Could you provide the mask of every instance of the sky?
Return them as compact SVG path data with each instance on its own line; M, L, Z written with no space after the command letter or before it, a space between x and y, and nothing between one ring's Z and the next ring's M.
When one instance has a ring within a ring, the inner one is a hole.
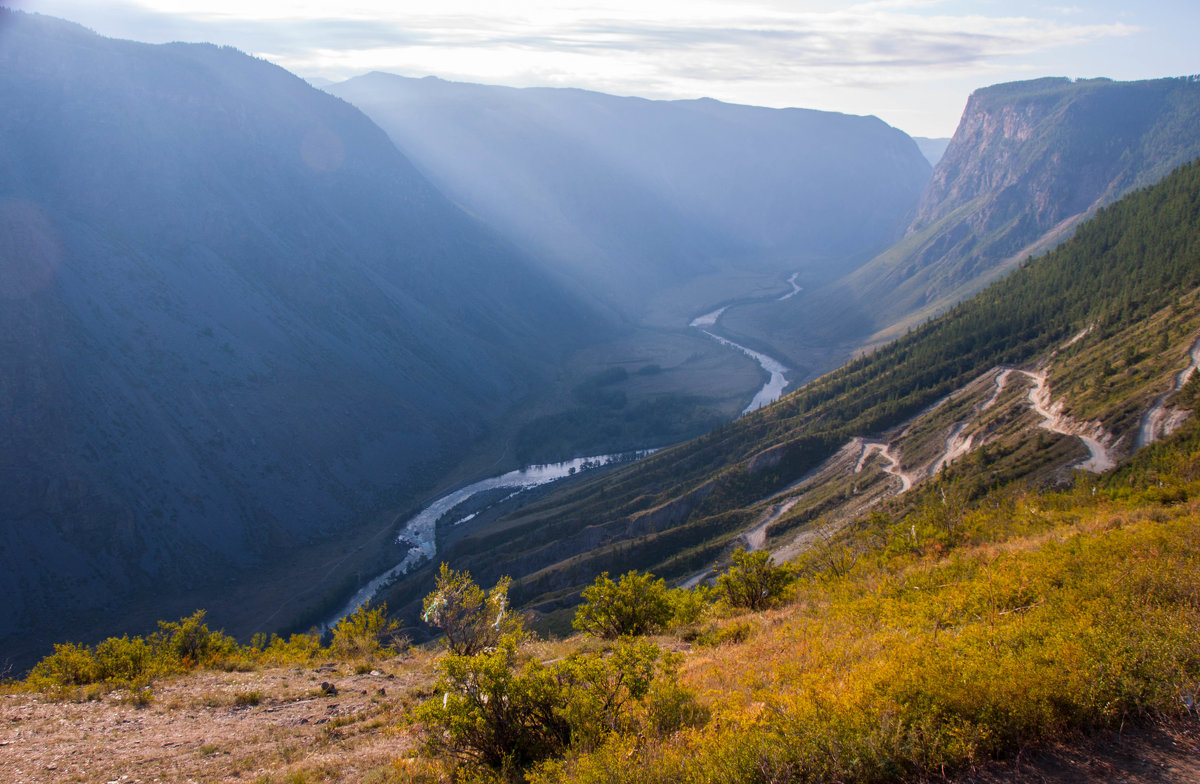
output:
M229 45L273 62L305 78L338 81L373 70L499 85L575 87L657 99L715 98L723 101L777 107L799 107L877 116L915 136L951 136L971 91L994 83L1047 76L1128 80L1200 73L1200 4L1192 0L1089 1L965 0L871 0L839 3L816 0L505 0L342 0L0 0L0 4L73 20L107 36L150 42L199 41Z

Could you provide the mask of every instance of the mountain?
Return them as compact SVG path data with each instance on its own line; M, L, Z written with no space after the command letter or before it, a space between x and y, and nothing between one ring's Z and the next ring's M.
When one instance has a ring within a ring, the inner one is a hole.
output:
M132 627L202 604L229 608L222 622L238 633L306 621L350 573L388 556L389 547L365 539L416 499L515 403L537 389L570 350L605 333L605 321L531 265L524 255L448 201L362 112L277 67L227 47L179 44L155 46L103 38L68 22L3 10L0 14L0 519L0 643L8 656L65 637Z
M944 154L950 142L950 138L913 137L923 155L925 156L932 166L936 166Z
M711 300L756 290L773 281L777 289L792 272L819 280L840 275L890 244L908 223L931 170L912 139L878 119L799 109L772 109L727 104L712 100L662 101L618 97L575 89L507 88L373 73L326 88L369 114L429 178L456 201L535 253L548 266L626 315L680 327ZM683 313L673 321L651 307L667 296L683 296ZM693 290L680 291L706 275L718 282Z
M424 602L424 625L445 635L418 647L394 635L381 608L364 608L335 628L327 647L315 633L237 642L208 626L202 613L164 624L157 634L57 646L0 700L7 769L14 781L111 780L140 769L174 782L236 778L339 782L414 780L730 784L776 781L954 782L1070 781L1194 783L1200 771L1195 712L1200 670L1200 501L1200 421L1188 417L1200 401L1200 161L1100 212L1067 243L899 342L718 433L625 470L594 477L521 510L470 563L492 572L529 566L506 543L524 540L531 559L555 544L541 534L590 508L611 521L575 531L593 545L521 580L516 591L546 590L535 610L568 620L578 578L587 586L573 635L546 639L521 628L530 614L513 611L507 578L494 585L446 566ZM652 475L691 482L707 453L726 459L724 469L672 499L679 486L656 493ZM657 559L664 569L716 584L670 589L655 576L626 571ZM817 465L821 434L862 432ZM608 563L619 580L590 571Z
M860 524L877 505L908 497L974 500L997 485L1070 483L1078 471L1102 473L1178 427L1195 407L1200 386L1200 256L1200 163L1193 162L1155 185L1102 210L1066 243L909 334L700 439L665 450L638 463L570 484L516 509L495 513L469 531L439 536L439 557L487 582L507 573L515 576L514 598L545 616L548 627L571 614L580 590L602 571L651 570L667 579L698 579L739 545L770 549L783 558L802 553L851 524ZM423 594L430 578L414 575L387 594L395 607Z
M876 328L882 329L913 314L924 317L962 299L1025 259L1059 243L1084 219L1131 190L1154 182L1176 167L1200 155L1200 79L1185 78L1130 82L1052 78L991 86L971 95L959 127L935 170L904 241L850 276L851 284L876 312Z
M808 287L803 294L781 302L761 302L733 308L723 316L721 325L727 337L773 347L775 355L790 356L794 367L808 368L808 377L832 369L866 345L879 345L978 291L1032 255L1043 253L1066 239L1080 222L1131 190L1154 182L1177 166L1200 155L1200 81L1191 78L1125 82L1052 78L998 85L979 90L970 97L955 135L938 163L905 236L881 254L834 282Z

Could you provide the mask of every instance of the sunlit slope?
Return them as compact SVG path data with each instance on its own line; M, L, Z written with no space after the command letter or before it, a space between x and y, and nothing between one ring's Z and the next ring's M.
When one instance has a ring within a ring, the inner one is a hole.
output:
M577 750L534 781L616 782L903 781L981 781L1056 780L1066 770L1086 781L1192 781L1197 770L1194 737L1200 627L1200 596L1192 576L1200 565L1200 525L1196 501L1197 427L1190 422L1181 437L1140 453L1125 467L1101 479L1080 480L1067 491L1035 491L1009 486L964 503L954 482L942 483L821 543L802 559L794 595L778 609L729 617L681 632L691 643L679 680L704 698L713 715L703 726L660 738L644 731L611 737L597 748ZM1171 765L1142 764L1153 747L1139 747L1154 726L1167 728L1165 747L1179 750Z

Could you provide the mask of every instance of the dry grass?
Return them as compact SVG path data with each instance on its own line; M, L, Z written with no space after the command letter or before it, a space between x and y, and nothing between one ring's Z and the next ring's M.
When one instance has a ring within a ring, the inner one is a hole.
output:
M6 783L247 781L258 782L359 782L373 777L378 781L395 780L395 761L411 755L417 745L403 718L432 680L432 654L418 651L377 663L374 671L357 676L351 664L327 664L312 668L269 668L254 672L228 673L205 671L154 683L154 700L142 709L131 703L122 689L92 701L50 700L45 695L17 692L0 696L0 768ZM337 695L321 695L321 682L336 684Z

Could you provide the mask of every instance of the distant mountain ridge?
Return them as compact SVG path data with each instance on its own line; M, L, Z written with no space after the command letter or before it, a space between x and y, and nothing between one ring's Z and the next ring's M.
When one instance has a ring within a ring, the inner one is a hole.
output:
M922 153L929 161L931 165L936 166L940 160L949 144L950 138L913 137Z
M266 62L214 45L149 45L103 38L69 22L0 9L0 560L0 638L7 650L120 621L123 604L137 598L147 618L169 616L184 592L201 587L244 613L221 621L241 634L266 617L253 583L275 568L273 628L305 619L318 595L297 598L327 575L278 572L281 554L374 524L385 509L410 505L502 414L550 374L565 352L604 333L606 322L531 266L511 245L448 202L360 111ZM337 553L346 568L377 555L359 547L359 554Z
M799 109L773 109L727 104L712 100L654 101L569 89L496 87L373 73L325 88L369 114L437 185L454 199L543 258L548 265L635 318L653 295L709 273L728 269L774 273L781 281L799 269L819 279L840 275L892 242L908 223L931 169L911 138L875 118Z

